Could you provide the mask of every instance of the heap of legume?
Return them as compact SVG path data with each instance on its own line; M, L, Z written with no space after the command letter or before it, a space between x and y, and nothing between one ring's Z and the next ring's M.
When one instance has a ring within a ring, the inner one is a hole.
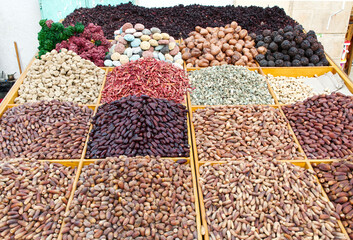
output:
M270 85L273 89L280 104L292 104L297 102L302 101L308 98L316 95L321 93L316 93L310 85L305 84L304 79L306 77L289 77L281 76L275 77L269 74L265 77L269 81Z
M210 67L195 71L188 72L193 91L191 95L191 101L193 105L236 105L259 104L273 104L274 102L267 85L265 78L257 72L248 70L247 68L240 66L225 65L219 66Z
M206 214L206 218L209 234L211 240L222 239L291 239L295 240L304 239L347 239L341 231L337 221L340 217L335 213L333 204L322 195L321 187L318 183L313 172L286 162L280 162L275 160L270 162L258 159L250 162L238 161L225 164L206 165L200 166L200 183L204 200Z
M174 66L170 63L149 58L130 62L115 68L112 72L108 74L103 92L102 93L102 103L109 103L113 101L118 100L123 97L134 95L140 96L143 95L149 95L150 97L171 100L179 103L184 101L185 94L190 90L190 86L189 81L183 69Z
M56 99L51 101L43 101L32 103L28 103L8 109L0 119L0 159L7 157L15 158L16 157L23 157L39 159L64 159L81 158L82 152L89 128L89 122L93 111L87 107L81 107L76 104L68 102L60 102Z
M353 155L353 96L346 96L340 93L333 93L329 95L318 95L292 105L285 106L283 110L289 121L296 135L308 158L314 159L343 158Z
M138 240L161 239L169 240L176 239L190 240L197 239L196 224L195 202L190 165L177 163L172 160L146 157L130 158L124 156L120 159L110 158L83 167L68 215L65 219L65 225L63 229L63 240L76 239L134 239Z
M93 119L93 128L91 132L87 150L86 157L91 158L100 158L123 155L130 156L147 156L145 155L168 157L185 157L189 156L188 134L187 127L187 111L185 106L168 100L152 98L142 94L142 96L129 96L113 102L99 107L97 113Z
M198 155L200 161L244 160L248 157L272 159L303 159L303 154L299 152L298 148L284 118L281 114L278 109L266 106L245 106L241 107L222 106L218 107L207 107L204 109L197 109L193 114L193 121L195 132Z

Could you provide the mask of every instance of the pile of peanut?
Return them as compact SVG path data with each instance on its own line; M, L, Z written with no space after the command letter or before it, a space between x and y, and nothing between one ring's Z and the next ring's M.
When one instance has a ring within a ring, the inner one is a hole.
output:
M193 114L193 122L195 130L196 140L198 155L200 161L242 160L249 156L255 158L280 159L303 159L303 154L299 152L298 148L284 118L278 109L266 106L217 106L215 107L208 107L196 110Z
M48 100L57 99L63 101L68 101L83 104L97 104L99 93L104 79L105 71L95 66L95 64L88 60L83 59L73 51L67 51L67 49L61 49L60 53L54 50L42 56L40 61L39 59L34 61L18 91L18 96L15 100L15 103L20 104L27 102L33 102L43 100Z
M335 213L333 205L321 193L321 187L318 183L313 172L286 162L259 160L251 161L235 161L224 164L211 165L207 163L200 167L200 181L204 202L209 236L211 240L222 239L291 239L295 240L306 239L346 239L345 235L341 232L337 220L339 216Z
M108 158L83 167L69 212L65 219L65 225L63 229L63 240L74 239L127 239L144 240L160 239L171 240L175 239L192 240L197 238L196 224L195 201L192 183L191 167L186 164L180 164L172 160L146 157L137 157L131 158L123 156L119 158Z
M57 163L53 163L23 160L24 159L11 159L0 161L0 239L29 239L33 240L42 239L46 239L57 240L70 194L73 186L73 182L76 172L76 168L66 167Z

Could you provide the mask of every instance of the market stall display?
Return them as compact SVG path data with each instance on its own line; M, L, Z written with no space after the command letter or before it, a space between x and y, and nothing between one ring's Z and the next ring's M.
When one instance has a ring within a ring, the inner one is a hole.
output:
M0 105L0 186L2 193L0 200L0 236L5 239L157 239L270 239L275 238L298 239L349 239L352 234L351 182L353 174L350 161L353 157L352 133L353 111L353 84L324 52L312 31L306 32L280 8L177 6L170 8L148 9L126 4L115 8L99 6L91 10L80 9L66 19L65 24L81 17L86 28L66 27L47 21L42 22L47 32L58 31L70 36L61 43L73 47L85 48L77 38L81 30L86 33L85 42L90 46L101 46L98 58L84 57L86 50L78 54L71 50L53 50L32 61ZM284 54L299 60L297 55L304 56L312 63L305 67L285 66L274 60L275 67L264 67L259 58L268 57L282 58L273 45L291 39L294 49ZM104 30L115 46L109 48L100 39ZM180 58L186 55L182 70L167 54ZM261 41L261 33L272 39L267 46L254 46ZM164 58L152 56L157 47L164 48ZM91 24L92 12L98 12L96 19L103 28ZM124 9L125 15L104 14L103 9L110 13ZM112 63L100 68L103 59ZM178 45L173 43L179 43L183 53L176 53ZM188 40L180 37L191 33ZM116 40L110 29L116 30ZM136 15L140 10L147 14ZM13 159L23 156L30 159ZM85 12L85 17L76 15Z

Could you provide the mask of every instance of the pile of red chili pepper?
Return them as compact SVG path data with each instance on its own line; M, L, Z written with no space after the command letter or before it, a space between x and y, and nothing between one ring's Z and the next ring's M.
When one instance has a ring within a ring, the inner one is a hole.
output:
M143 95L147 95L154 98L160 98L169 100L173 100L178 103L184 102L184 96L191 88L189 81L184 70L174 66L170 63L150 58L146 58L130 62L121 66L114 68L114 70L107 75L105 86L102 93L102 103L109 103L118 99L132 95L140 96Z

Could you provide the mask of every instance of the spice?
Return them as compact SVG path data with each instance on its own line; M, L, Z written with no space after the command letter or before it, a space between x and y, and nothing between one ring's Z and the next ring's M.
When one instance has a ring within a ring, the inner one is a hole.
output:
M240 161L223 164L207 164L200 166L200 184L204 200L206 218L210 240L223 239L334 239L346 239L338 224L339 216L335 213L333 205L323 196L321 188L316 179L314 172L285 162L274 161L270 162L258 159L248 162Z
M93 111L87 107L81 107L76 104L68 102L60 102L56 99L51 101L42 101L33 103L29 103L21 105L8 109L0 119L0 159L7 157L15 158L16 157L24 157L38 159L80 159L81 157L84 145L89 128L89 121Z
M259 104L273 104L274 100L269 92L265 78L255 71L251 71L246 68L241 66L225 65L221 66L210 67L195 71L190 71L189 76L193 91L191 95L191 103L194 105L236 105Z
M187 127L187 111L185 106L168 100L152 98L143 95L139 97L135 96L129 96L113 102L99 107L97 113L93 119L93 128L90 134L86 156L88 158L102 158L121 155L132 156L147 156L145 155L168 157L185 157L189 156L188 134Z
M177 39L181 38L187 38L189 33L198 25L202 27L214 27L223 26L233 21L237 21L242 28L248 29L250 33L260 34L265 29L277 30L287 25L293 26L297 25L296 21L289 17L283 9L277 6L264 8L255 6L245 7L232 5L215 7L216 6L190 5L185 6L180 4L172 7L154 8L148 8L128 3L114 6L106 6L98 5L93 8L79 8L65 18L64 25L68 26L77 22L82 22L86 25L90 23L95 23L102 26L104 33L111 39L113 39L115 30L120 28L124 23L129 22L133 24L140 23L144 24L148 29L158 25L162 31L168 33Z
M283 110L308 158L312 159L345 158L353 155L353 96L346 96L340 93L333 93L330 95L317 95L308 99L303 102L299 102L295 104L283 107Z
M353 203L352 199L353 193L353 166L352 162L344 161L339 161L341 162L323 163L318 164L314 162L313 166L315 171L323 187L329 198L333 203L335 207L336 213L340 216L342 223L351 239L353 239Z
M149 95L150 97L171 100L179 103L184 101L185 94L190 90L189 81L184 70L176 67L169 63L149 58L130 62L121 66L115 68L107 77L105 86L102 92L102 103L108 103L131 95L135 95L139 96L144 95Z
M139 240L146 239L177 239L190 240L197 239L195 203L192 174L190 166L186 164L179 164L169 159L142 157L130 158L124 156L120 158L108 158L83 167L82 172L78 181L76 191L67 216L63 230L63 240L76 239L134 239Z
M58 238L68 201L73 187L73 183L77 169L64 166L58 163L31 161L27 159L9 159L0 161L0 197L1 201L0 206L0 239L48 239L57 240Z
M287 122L281 114L278 109L266 106L245 106L239 107L222 106L218 107L208 107L196 110L193 114L193 118L198 156L200 161L242 160L249 156L254 158L279 159L303 159L303 154L298 151L298 147L287 126Z
M84 29L83 33L73 36L55 45L58 52L64 48L72 51L76 53L83 58L91 61L97 66L104 67L104 59L106 54L109 50L111 44L105 37L101 27L90 23Z

